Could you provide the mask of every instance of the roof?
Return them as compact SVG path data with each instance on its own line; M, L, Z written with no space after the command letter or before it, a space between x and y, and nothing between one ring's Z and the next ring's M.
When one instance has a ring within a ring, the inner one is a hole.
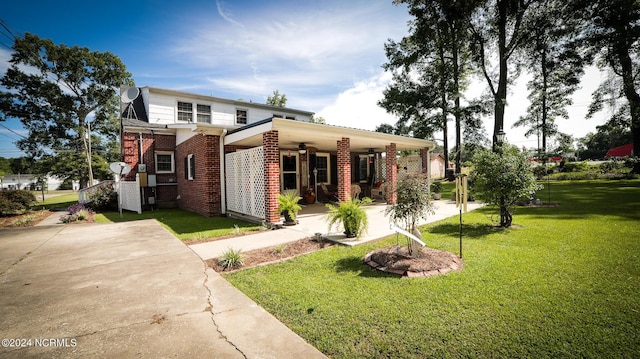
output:
M606 155L605 156L606 158L615 157L628 157L633 155L634 153L634 148L633 144L627 144L625 145L613 148L607 151Z
M206 101L225 103L232 104L236 106L242 106L267 109L276 112L284 112L310 116L314 115L314 112L307 111L285 107L276 106L272 105L253 102L252 101L236 100L227 99L213 96L209 96L174 90L151 87L141 87L146 88L151 92L164 94L172 96L185 97L199 99Z
M226 146L231 144L254 147L262 145L262 134L269 131L278 130L279 147L297 149L300 143L304 143L308 146L314 147L321 151L336 151L337 141L346 138L350 138L350 147L353 152L367 152L371 147L377 152L385 152L385 146L395 142L397 151L410 150L416 150L425 148L434 149L435 143L427 140L359 129L276 118L270 118L229 132L226 136L224 142Z

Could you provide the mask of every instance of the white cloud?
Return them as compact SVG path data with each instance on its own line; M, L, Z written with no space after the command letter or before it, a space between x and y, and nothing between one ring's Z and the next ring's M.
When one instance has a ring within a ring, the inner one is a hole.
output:
M395 124L398 118L388 113L384 109L377 105L378 101L383 98L383 91L388 84L391 78L390 74L381 71L378 74L366 80L355 83L353 87L339 94L333 103L325 107L316 114L319 116L325 118L328 124L370 130L374 130L379 125L383 123Z

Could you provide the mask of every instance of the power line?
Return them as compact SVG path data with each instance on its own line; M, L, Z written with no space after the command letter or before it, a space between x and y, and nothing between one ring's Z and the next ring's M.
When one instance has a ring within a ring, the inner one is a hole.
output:
M3 124L0 123L0 126L19 136L25 139L27 139L27 137L23 135L18 133L12 129L8 127Z

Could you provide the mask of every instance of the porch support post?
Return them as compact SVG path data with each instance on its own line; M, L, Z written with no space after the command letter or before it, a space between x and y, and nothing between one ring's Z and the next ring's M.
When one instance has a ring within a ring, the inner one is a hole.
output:
M338 187L338 199L343 202L349 201L351 197L351 167L350 144L350 138L343 138L337 141L337 161L338 169L337 167Z
M280 214L275 212L278 206L278 197L280 190L280 162L278 132L276 129L263 134L264 164L264 178L265 184L264 188L265 192L265 221L268 223L276 223L280 221Z
M421 149L420 150L420 155L422 162L422 173L427 175L427 184L430 190L431 175L431 171L430 148L423 148Z
M386 194L387 204L395 204L397 200L396 186L397 184L397 161L396 154L397 156L396 146L395 142L385 146L386 156L386 180L385 184L386 188L385 190Z

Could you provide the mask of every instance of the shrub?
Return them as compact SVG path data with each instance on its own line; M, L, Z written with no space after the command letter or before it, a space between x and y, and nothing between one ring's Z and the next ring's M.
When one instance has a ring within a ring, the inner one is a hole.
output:
M244 260L241 249L235 250L232 248L228 248L223 254L218 263L226 269L230 269L244 265Z
M347 238L358 237L366 231L368 226L368 220L366 212L362 207L364 205L373 202L370 198L366 197L361 200L356 198L345 202L341 202L337 205L329 204L325 204L329 211L326 216L328 223L329 229L339 222L341 222L344 228Z
M14 214L26 211L32 203L36 201L35 197L32 192L21 190L7 190L5 191L0 191L0 214L3 215Z
M100 185L89 191L88 190L87 196L90 201L87 205L90 208L96 211L103 210L112 210L117 209L117 193L115 189L111 183L105 183Z
M68 208L69 214L60 217L60 221L63 223L69 223L77 221L83 221L89 219L93 212L91 209L85 207L83 204L78 203L73 205Z
M528 161L526 155L516 147L505 144L499 153L490 152L485 150L477 152L473 158L473 169L471 176L474 182L474 192L478 199L483 200L486 204L497 206L500 210L500 227L510 227L512 222L512 215L509 208L522 198L531 198L541 187L536 181L531 170L531 165Z

